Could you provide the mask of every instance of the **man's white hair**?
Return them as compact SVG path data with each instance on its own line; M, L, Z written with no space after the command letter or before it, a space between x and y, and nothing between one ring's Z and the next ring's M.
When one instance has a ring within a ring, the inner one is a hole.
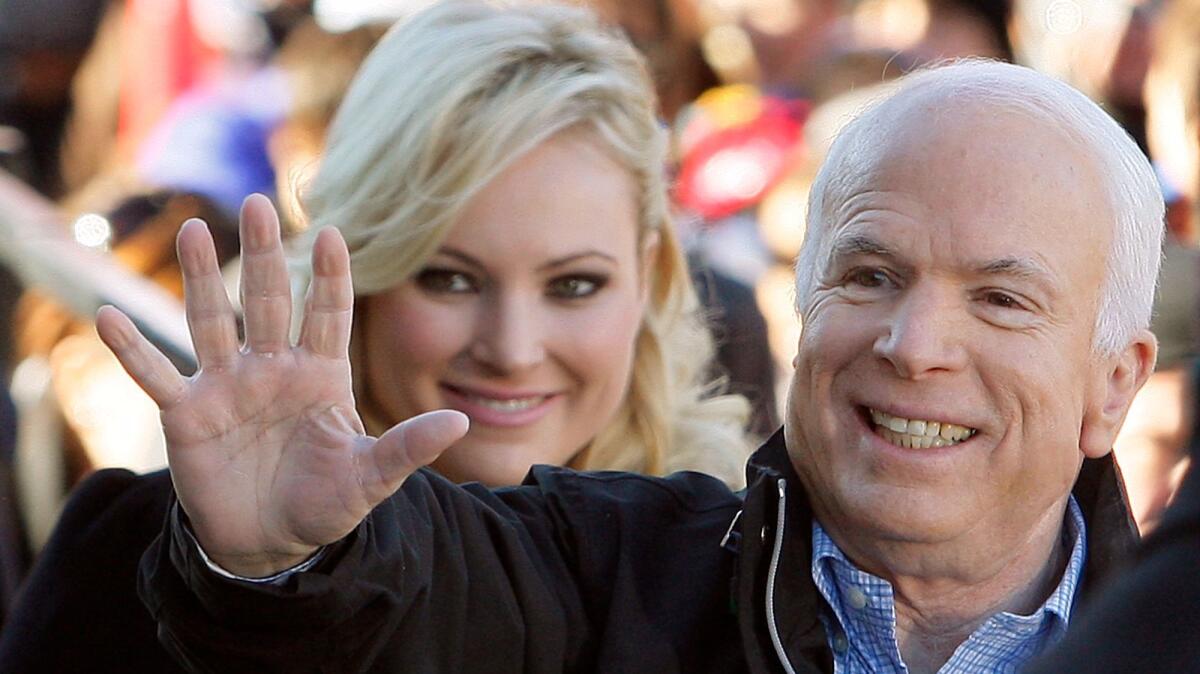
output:
M904 77L890 93L847 124L835 140L811 188L807 214L808 227L796 266L796 308L804 307L814 290L822 255L825 221L837 204L826 204L832 188L846 177L848 163L869 161L873 146L879 146L881 135L889 132L888 115L895 111L886 103L894 98L940 93L948 106L959 100L1021 112L1055 127L1089 152L1107 181L1113 216L1113 235L1095 323L1093 347L1099 354L1116 354L1126 347L1138 331L1149 326L1161 256L1164 208L1162 195L1149 162L1128 134L1093 101L1067 84L1027 68L999 62L971 60L924 69Z

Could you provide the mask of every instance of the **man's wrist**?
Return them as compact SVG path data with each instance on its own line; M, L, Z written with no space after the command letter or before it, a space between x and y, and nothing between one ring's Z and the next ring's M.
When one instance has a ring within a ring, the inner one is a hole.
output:
M236 572L230 570L213 560L205 551L189 526L184 525L184 532L208 568L215 573L229 579L258 584L279 584L284 582L292 575L309 570L323 558L328 546L322 546L318 548L309 556L291 564L276 565L272 568L267 568L263 573L257 573L253 570L240 569ZM280 566L284 566L283 570L277 570Z

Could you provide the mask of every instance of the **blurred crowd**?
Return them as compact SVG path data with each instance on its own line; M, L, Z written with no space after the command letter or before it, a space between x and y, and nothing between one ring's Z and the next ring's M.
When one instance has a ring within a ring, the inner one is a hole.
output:
M0 312L0 344L5 364L0 419L0 616L49 531L69 489L97 467L121 466L144 472L166 465L155 405L128 379L96 337L91 315L102 302L122 307L185 370L194 364L182 329L181 282L173 240L180 223L193 215L208 221L231 288L236 286L237 213L244 196L260 191L279 203L285 237L307 229L299 197L321 158L323 136L356 69L389 24L431 2L414 0L0 0ZM1152 158L1168 205L1168 244L1154 325L1161 347L1157 372L1136 401L1116 448L1139 526L1151 530L1183 473L1194 421L1200 262L1193 204L1198 194L1195 74L1200 66L1200 10L1187 0L581 0L621 30L645 56L658 88L662 122L672 130L676 219L719 350L720 375L755 404L751 430L763 436L775 428L799 329L792 307L793 261L804 233L804 202L816 168L840 126L898 76L926 64L967 56L1023 63L1068 81L1101 102Z

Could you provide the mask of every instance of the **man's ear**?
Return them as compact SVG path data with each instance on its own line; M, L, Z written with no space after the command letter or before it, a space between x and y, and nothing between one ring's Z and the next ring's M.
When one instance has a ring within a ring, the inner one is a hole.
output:
M1099 382L1096 394L1084 414L1080 434L1080 449L1087 458L1099 458L1110 452L1134 397L1152 374L1158 351L1157 340L1149 330L1141 330L1121 353L1103 359L1103 381Z

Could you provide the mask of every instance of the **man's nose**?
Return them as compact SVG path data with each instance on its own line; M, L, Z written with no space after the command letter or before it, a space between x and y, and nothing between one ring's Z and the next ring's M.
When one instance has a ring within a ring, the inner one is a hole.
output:
M966 309L953 293L939 288L916 285L906 290L885 320L884 330L874 343L875 354L890 364L901 378L918 379L934 373L959 370L967 363L963 320Z
M545 359L545 338L544 321L535 299L502 295L494 298L481 314L476 326L474 340L470 350L471 356L477 361L498 374L511 374L534 368Z

